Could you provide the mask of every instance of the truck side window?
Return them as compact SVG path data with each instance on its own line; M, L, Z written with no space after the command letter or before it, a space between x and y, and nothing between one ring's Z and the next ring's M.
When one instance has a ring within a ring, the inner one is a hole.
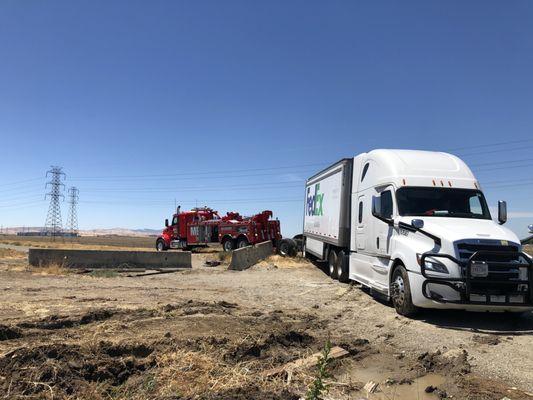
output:
M177 225L178 223L178 217L176 216L173 218L172 225Z
M369 163L366 163L363 168L361 179L361 183L363 181L365 177L369 167Z
M363 213L363 202L361 202L363 201L359 202L358 220L359 223L362 223Z
M385 190L387 191L382 192L380 198L381 196L381 216L388 219L392 218L393 212L393 207L392 194L390 190Z

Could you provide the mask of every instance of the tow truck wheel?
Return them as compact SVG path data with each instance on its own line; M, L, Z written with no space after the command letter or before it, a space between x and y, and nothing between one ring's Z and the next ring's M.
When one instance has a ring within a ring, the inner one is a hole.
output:
M233 250L234 248L234 244L232 239L225 239L222 244L223 249L225 252L229 252Z
M337 268L338 258L337 254L335 250L331 250L328 257L328 264L329 274L332 279L338 279Z
M156 241L156 250L159 251L166 251L167 249L164 240L160 239Z
M249 242L248 242L247 238L243 237L240 237L237 242L237 248L243 248L249 246Z
M393 273L391 285L391 296L392 302L398 314L405 316L411 316L417 313L418 309L413 303L410 288L409 278L406 270L404 266L400 264L395 269Z
M277 247L278 252L281 256L286 257L294 257L296 254L296 243L291 239L283 239L278 242Z

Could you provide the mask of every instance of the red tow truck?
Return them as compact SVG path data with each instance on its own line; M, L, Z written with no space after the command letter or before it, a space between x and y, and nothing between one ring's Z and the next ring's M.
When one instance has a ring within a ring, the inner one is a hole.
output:
M276 248L286 248L285 243L282 239L279 220L270 219L273 215L272 211L266 210L250 217L243 217L237 212L230 212L221 217L218 212L208 207L198 208L182 212L179 206L171 221L165 220L165 228L156 241L156 248L159 252L174 249L190 250L195 247L205 247L213 243L220 243L225 251L229 251L266 241L271 240Z

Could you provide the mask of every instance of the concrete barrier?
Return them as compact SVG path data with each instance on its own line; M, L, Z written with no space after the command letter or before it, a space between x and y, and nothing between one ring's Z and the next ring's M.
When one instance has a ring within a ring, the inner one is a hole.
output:
M273 245L271 241L266 241L268 242L263 242L256 245L234 250L232 254L231 262L229 268L231 270L244 270L250 267L255 264L260 260L264 259L273 254Z
M109 268L107 269L135 267L163 269L168 268L192 268L190 252L166 252L142 251L89 250L61 249L44 249L30 248L28 258L30 266L45 266L51 264L57 264L71 268Z

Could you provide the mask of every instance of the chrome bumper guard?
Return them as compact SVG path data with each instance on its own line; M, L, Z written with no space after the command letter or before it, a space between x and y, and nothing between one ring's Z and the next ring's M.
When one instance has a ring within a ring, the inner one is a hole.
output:
M422 286L422 292L425 298L441 303L466 304L500 306L533 306L533 261L528 255L522 252L508 251L490 251L482 250L473 253L467 261L461 261L450 255L426 252L422 254L420 260L422 276L426 279ZM429 275L425 266L426 257L437 258L446 258L461 266L461 278L452 278ZM436 293L427 290L429 284L449 286L460 294L460 300L447 299ZM487 277L472 276L472 266L476 263L487 264ZM488 276L492 273L493 275L518 273L519 279L495 279ZM517 261L486 261L495 257L512 258ZM525 269L527 277L521 279L521 268ZM501 293L504 287L513 288L511 290Z

